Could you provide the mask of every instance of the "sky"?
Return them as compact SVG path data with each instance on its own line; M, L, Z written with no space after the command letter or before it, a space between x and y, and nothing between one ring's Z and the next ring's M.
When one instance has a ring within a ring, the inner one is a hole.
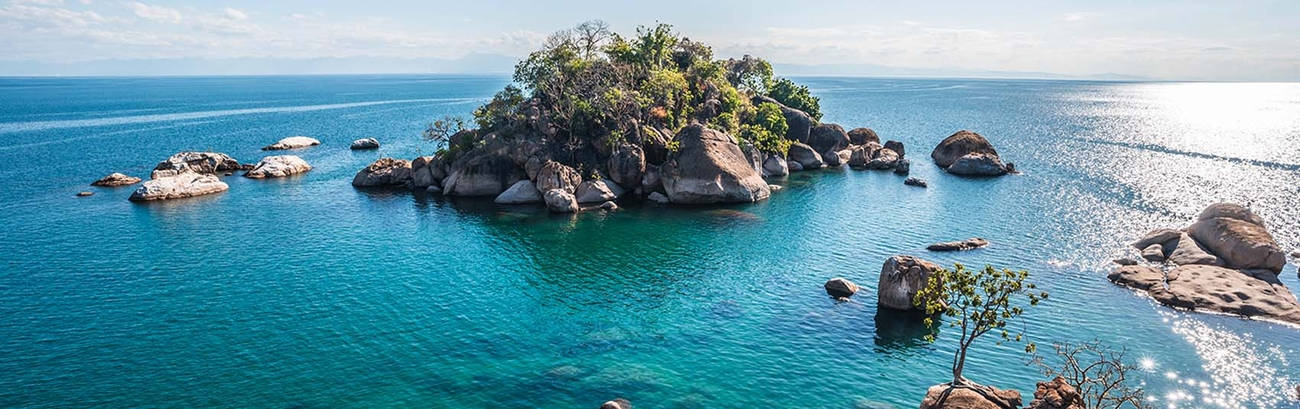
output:
M631 32L639 25L670 23L684 36L711 44L719 57L759 56L773 62L785 74L1128 78L1223 81L1300 81L1300 1L968 1L739 1L665 0L629 2L572 0L478 1L383 0L357 1L261 0L0 0L0 75L100 75L415 72L508 72L511 62L538 46L549 33L592 19L606 20L617 32Z

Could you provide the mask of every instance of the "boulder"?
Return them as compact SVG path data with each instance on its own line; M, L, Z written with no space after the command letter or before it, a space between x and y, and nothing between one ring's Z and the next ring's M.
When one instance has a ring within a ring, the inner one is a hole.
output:
M852 296L860 289L858 285L844 278L837 277L828 281L824 284L824 288L829 295L835 298L846 298Z
M899 175L908 175L910 172L910 160L906 159L899 159L896 163L893 172Z
M801 170L811 170L823 167L824 163L820 154L810 146L802 143L792 143L788 151L788 160L792 162L799 162Z
M216 175L191 172L186 172L175 175L156 178L145 182L135 190L128 199L132 201L149 201L185 198L222 192L228 190L229 186L220 180Z
M478 156L465 160L458 160L451 168L449 174L442 184L443 194L451 196L497 196L524 177L523 171L516 166L514 162L508 155L491 153Z
M928 183L924 180L919 178L913 177L908 177L904 182L905 185L921 187L928 187Z
M618 398L613 400L605 402L601 405L599 409L633 409L632 403L626 399Z
M305 136L291 136L280 140L270 145L263 147L262 150L284 150L305 148L311 146L320 145L321 141Z
M678 149L661 168L661 176L665 191L672 203L689 204L752 202L766 199L770 194L767 184L731 136L698 124L694 124L684 128L675 138L680 144Z
M757 96L753 98L752 103L757 106L762 103L772 103L779 106L788 126L786 138L793 141L802 142L808 141L814 122L810 115L800 110L784 106L770 97L762 96Z
M862 145L873 142L879 144L880 140L875 131L869 128L861 127L848 131L847 134L852 145Z
M663 193L663 187L660 169L658 166L648 165L646 170L640 183L640 191L644 194L648 195L650 193L656 192Z
M611 201L607 201L602 203L599 207L600 209L609 210L611 210L610 211L619 209L619 207L615 202Z
M754 145L748 141L744 141L740 143L741 151L757 173L761 176L763 172L762 166L763 162L763 153Z
M899 156L893 151L886 148L878 149L874 156L866 165L866 169L875 169L879 170L888 169L895 167L899 160Z
M641 144L644 150L645 159L647 164L659 166L663 164L667 159L670 153L668 146L671 139L668 132L647 126L642 126L640 134L642 139Z
M1038 382L1034 394L1034 398L1026 409L1088 409L1082 397L1077 389L1073 386L1067 383L1063 377L1058 376L1049 382Z
M884 143L883 147L891 150L897 153L900 158L905 158L905 148L902 142L890 140Z
M406 160L390 158L380 158L358 172L354 177L352 185L358 187L389 186L403 186L411 181L411 162Z
M641 182L646 166L645 154L641 147L633 144L624 143L616 149L607 161L607 171L610 178L613 182L623 186L635 186Z
M241 166L238 161L226 154L214 152L194 152L180 152L157 164L151 174L151 179L172 176L187 172L206 174L218 174L223 172L240 170Z
M1173 251L1170 252L1166 260L1175 264L1180 265L1198 264L1215 265L1220 263L1217 257L1209 253L1204 249L1192 238L1183 232L1178 240Z
M85 191L81 191L76 194L77 197L86 197L93 196L95 192Z
M662 204L669 204L670 202L669 198L663 194L659 192L653 192L648 195L647 200L655 203Z
M578 203L596 203L614 200L621 196L625 191L615 183L604 180L589 180L581 183L576 190L575 196Z
M1176 308L1223 313L1290 323L1300 325L1300 304L1293 293L1278 281L1274 273L1262 271L1255 273L1207 265L1184 265L1173 269L1166 274L1157 268L1138 266L1123 266L1108 275L1109 279L1118 284L1145 291L1158 302Z
M911 311L919 310L912 304L917 292L924 288L931 274L940 269L939 265L913 256L897 255L886 260L882 266L877 289L879 306L896 310Z
M804 170L803 165L796 161L787 161L787 167L789 172L798 172Z
M977 133L966 130L961 130L941 141L931 153L931 157L938 166L946 168L950 166L960 158L972 153L984 153L996 157L997 153L989 141Z
M1149 232L1140 239L1132 244L1133 247L1143 251L1153 244L1159 244L1162 246L1167 247L1169 251L1172 251L1176 242L1183 233L1177 230L1164 228L1153 230Z
M1008 173L1007 168L996 154L980 153L971 153L956 159L947 169L948 172L955 175L972 176L998 176Z
M871 143L863 145L856 145L850 148L850 157L848 161L849 166L856 169L865 169L873 158L876 156L878 151L883 148L879 144Z
M833 151L827 152L821 154L825 167L834 168L840 167L842 165L846 162L838 155L838 152Z
M927 250L934 251L960 251L969 250L986 246L990 243L986 240L978 237L959 241L944 242L932 244L927 247Z
M1276 273L1280 273L1286 261L1285 254L1274 240L1261 219L1246 208L1237 205L1221 203L1208 207L1188 229L1188 234L1221 260L1225 266L1237 269L1266 269Z
M539 203L543 202L542 194L537 189L534 183L526 178L515 183L495 198L493 203L502 204L526 204Z
M1128 266L1137 265L1138 261L1131 258L1124 257L1126 258L1119 258L1112 260L1115 264L1123 266Z
M129 185L139 183L142 179L130 176L120 173L112 173L90 184L93 186L110 187L116 187Z
M850 140L848 135L840 125L828 123L821 123L812 128L806 143L817 152L824 154L830 152L836 152L849 146Z
M353 141L350 145L350 150L367 150L378 149L380 145L377 139L373 138L365 138L359 139Z
M562 189L550 189L543 194L548 210L555 213L574 213L579 210L579 206L574 195Z
M411 162L412 174L412 178L411 183L413 187L422 188L433 186L441 187L442 183L448 175L446 163L444 155L436 155L434 156L424 156L418 157Z
M244 176L250 178L279 178L307 172L313 168L306 161L299 157L294 155L266 156L256 164L253 169L246 172Z
M1019 392L1014 390L1002 390L994 387L977 385L952 387L946 384L931 386L920 404L920 409L1010 409L1021 408L1021 396Z
M785 159L778 155L769 154L763 163L763 176L773 177L776 176L785 176L789 174L789 169Z
M575 192L577 187L582 181L581 175L573 168L555 161L546 161L538 171L536 179L536 183L539 190L544 192L554 189L559 189L571 194Z
M1152 262L1161 263L1165 261L1166 255L1163 244L1152 244L1142 250L1141 255L1144 259Z

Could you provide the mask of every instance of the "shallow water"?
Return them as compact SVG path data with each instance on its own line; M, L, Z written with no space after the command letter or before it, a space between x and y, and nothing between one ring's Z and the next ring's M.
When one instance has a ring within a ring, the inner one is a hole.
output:
M750 205L680 209L630 204L621 211L559 216L531 207L350 187L351 175L379 156L413 157L434 149L417 137L425 122L446 114L465 114L508 81L497 77L411 76L323 76L319 77L0 79L0 223L7 226L0 249L0 407L593 407L617 395L649 408L734 407L915 407L928 386L946 379L954 338L943 330L936 345L920 340L924 330L899 317L879 315L870 291L836 304L820 288L829 277L844 276L874 289L881 263L891 254L916 254L935 261L1023 268L1053 296L1028 314L1023 326L1044 351L1052 341L1105 340L1146 363L1145 384L1159 407L1287 408L1300 406L1286 396L1300 381L1300 329L1260 321L1171 311L1105 280L1111 258L1128 253L1125 244L1152 227L1183 225L1210 202L1246 202L1266 219L1285 250L1300 248L1300 85L813 78L803 79L821 98L827 121L870 128L907 144L914 175L931 181L928 189L908 187L893 173L832 170L795 174L768 201ZM224 177L232 188L224 194L163 203L129 204L129 188L92 188L86 184L112 171L146 177L154 163L182 149L215 149L251 163L266 154L258 148L296 133L316 137L325 144L296 152L316 169L286 181ZM927 157L934 144L960 128L986 135L1024 174L995 179L962 179L943 174ZM1030 393L1039 377L1019 345L978 344L966 368L968 378ZM988 248L963 253L928 253L925 244L972 236L989 238ZM352 139L374 136L385 145L379 151L353 152L345 148ZM1300 287L1293 263L1281 275L1290 288Z

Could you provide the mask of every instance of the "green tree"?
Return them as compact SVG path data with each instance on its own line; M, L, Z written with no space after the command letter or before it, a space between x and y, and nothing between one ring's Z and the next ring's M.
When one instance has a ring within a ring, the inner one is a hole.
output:
M439 148L443 148L451 141L451 137L465 128L465 122L462 118L448 115L427 125L425 130L422 132L422 136L425 140L433 142Z
M820 110L819 98L811 95L809 89L805 86L798 85L789 79L781 78L775 81L769 89L768 96L788 107L800 110L808 114L814 119L820 121L822 114Z
M771 65L765 60L745 54L741 59L729 59L726 63L727 79L735 87L743 89L754 95L765 95L773 80L773 71Z
M741 138L750 141L761 151L775 153L784 155L788 151L791 141L784 137L788 130L788 125L778 105L771 103L763 103L755 107L753 120L742 127Z
M1034 306L1049 296L1046 292L1034 292L1037 286L1027 281L1029 273L1023 270L996 269L988 265L982 270L969 270L959 263L952 270L942 269L936 271L931 275L926 284L914 297L913 303L928 314L924 322L927 327L933 328L937 325L935 318L941 314L952 319L948 323L950 327L960 329L961 335L952 365L952 386L970 384L962 375L969 347L982 336L991 332L1000 335L999 344L1006 341L1022 341L1024 333L1009 331L1007 327L1008 321L1021 316L1024 312L1018 301ZM1034 343L1026 343L1025 350L1031 353L1035 351ZM933 342L936 336L932 333L926 336L927 340Z

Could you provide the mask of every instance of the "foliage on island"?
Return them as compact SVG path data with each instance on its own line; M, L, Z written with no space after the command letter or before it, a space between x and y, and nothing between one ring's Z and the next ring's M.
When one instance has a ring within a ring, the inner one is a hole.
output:
M513 77L514 83L497 93L491 100L473 111L472 129L463 121L450 117L431 124L423 136L438 142L449 158L482 144L487 136L544 140L553 157L576 165L597 160L600 155L624 143L640 144L646 151L675 149L671 136L690 123L699 122L753 144L761 151L784 154L792 142L786 139L787 125L779 105L754 100L761 95L820 119L819 100L805 87L773 75L770 63L748 55L738 59L715 59L711 47L680 35L667 24L639 27L633 34L625 36L611 31L603 21L590 21L549 36L542 47L517 64Z
M970 270L958 262L953 270L941 269L934 272L928 279L925 286L914 296L913 303L926 312L925 325L932 328L938 325L936 318L943 316L949 317L948 326L960 330L960 337L952 365L952 386L970 384L963 374L969 348L977 339L989 333L993 333L1000 337L998 343L1009 341L1023 342L1023 333L1008 329L1008 322L1024 314L1023 304L1034 306L1049 296L1046 292L1035 292L1036 285L1027 281L1029 273L1023 270L996 269L990 265L981 270ZM1025 350L1030 353L1035 352L1035 344L1027 342ZM936 340L936 334L930 333L925 339L932 342Z

